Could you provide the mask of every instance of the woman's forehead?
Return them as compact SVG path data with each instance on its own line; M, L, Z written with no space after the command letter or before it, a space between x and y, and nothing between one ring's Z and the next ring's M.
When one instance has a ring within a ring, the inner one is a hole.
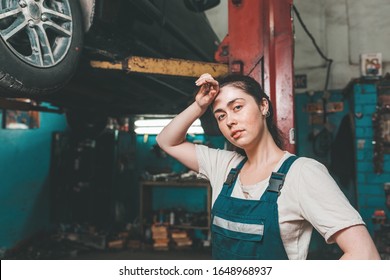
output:
M214 107L219 104L227 103L231 101L232 100L239 98L246 99L251 96L241 89L235 87L229 86L225 86L221 88L218 95L217 96L214 101Z

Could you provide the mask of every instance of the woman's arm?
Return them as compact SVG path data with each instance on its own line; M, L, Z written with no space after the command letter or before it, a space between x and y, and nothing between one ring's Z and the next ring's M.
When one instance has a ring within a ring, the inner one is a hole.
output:
M372 239L364 225L356 225L339 231L334 234L332 238L333 238L344 253L341 259L362 260L379 260L380 258L379 254L376 248Z
M357 211L350 203L324 165L315 160L306 158L301 158L295 162L291 169L299 170L299 175L296 183L298 186L298 194L297 198L299 202L301 213L305 220L309 221L318 232L326 239L328 243L336 242L344 254L341 259L378 259L379 255L373 241L366 228L360 214Z
M213 79L211 75L207 74L203 74L196 82L196 85L201 87L195 98L195 102L194 102L182 112L173 119L160 133L157 137L156 140L159 146L167 153L185 165L192 170L198 172L199 168L194 144L187 142L185 138L187 132L189 128L196 119L203 115L207 108L215 98L219 91L218 82Z
M182 112L173 119L160 133L157 137L156 140L161 149L185 165L192 170L198 172L199 170L194 144L186 141L185 137L188 130L192 123L199 117L204 113L204 110L198 106L197 102L194 102Z

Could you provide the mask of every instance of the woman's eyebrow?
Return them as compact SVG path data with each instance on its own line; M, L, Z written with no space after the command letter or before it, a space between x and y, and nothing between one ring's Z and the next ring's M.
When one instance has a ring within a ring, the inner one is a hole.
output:
M215 114L220 112L224 112L224 110L219 108L217 109L212 113Z
M239 100L246 100L243 98L236 98L232 100L227 103L227 107L231 106L232 104ZM222 111L224 110L219 108L215 110L214 113L214 114L218 112Z

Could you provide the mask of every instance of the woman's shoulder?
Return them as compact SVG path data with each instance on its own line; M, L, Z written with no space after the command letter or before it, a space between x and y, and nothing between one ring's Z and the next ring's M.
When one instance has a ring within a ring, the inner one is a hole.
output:
M231 160L234 159L241 160L245 157L244 156L235 151L231 151L223 149L216 148L212 148L202 144L197 144L195 145L197 154L200 155L198 154L205 156Z
M233 151L229 151L221 149L212 148L202 145L196 144L196 152L199 165L199 174L204 177L210 180L212 186L222 186L223 182L226 178L231 168L236 167L241 161L244 157L238 153Z
M234 151L230 151L222 149L212 148L208 147L208 146L196 144L196 152L199 164L200 170L210 170L210 172L214 172L215 168L220 169L229 169L237 166L244 158L244 156Z
M297 158L291 167L287 175L286 180L297 190L311 193L312 191L320 189L323 190L330 190L338 188L337 184L330 173L328 169L324 164L317 160L312 158L302 156Z
M290 169L289 174L290 179L294 179L299 180L302 178L310 179L316 180L321 179L330 175L328 170L326 166L322 163L315 159L307 157L302 156L298 156L297 158L291 166Z
M294 168L295 169L299 167L300 168L304 167L323 168L327 169L326 168L322 163L315 159L309 157L301 156L297 156L297 155L286 152L285 158L287 158L291 156L296 156L297 158L293 164Z

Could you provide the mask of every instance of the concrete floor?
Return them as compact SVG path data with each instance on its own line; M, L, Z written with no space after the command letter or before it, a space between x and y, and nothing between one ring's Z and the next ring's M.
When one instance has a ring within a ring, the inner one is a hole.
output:
M62 239L58 240L49 239L39 239L13 252L12 251L5 255L3 259L12 259L27 260L32 259L37 260L39 259L50 260L211 260L211 247L203 247L199 245L187 248L180 248L170 247L169 250L156 250L149 244L141 244L141 247L134 249L116 249L112 248L108 249L95 249L80 243ZM306 259L313 260L335 260L341 257L341 251L335 247L333 250L311 251Z
M124 250L114 251L110 250L89 252L80 255L71 259L82 260L179 260L206 260L211 259L211 250L207 249L188 249L176 250L160 251L156 251L152 249L145 250Z
M71 258L78 260L211 260L211 248L196 249L190 248L188 249L183 249L179 250L171 249L167 251L157 251L152 249L134 250L108 250L92 251L81 254ZM338 260L341 256L340 252L327 253L321 252L310 252L307 258L309 260Z

